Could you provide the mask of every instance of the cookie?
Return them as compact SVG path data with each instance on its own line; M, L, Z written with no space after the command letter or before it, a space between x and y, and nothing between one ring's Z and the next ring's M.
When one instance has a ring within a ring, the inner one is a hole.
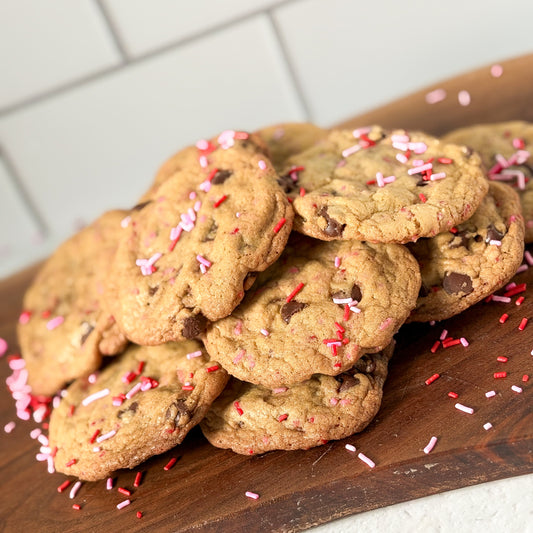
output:
M292 199L295 212L295 230L322 240L351 239L379 242L407 243L422 237L433 236L458 224L470 217L480 203L488 188L479 156L459 146L444 143L426 134L401 130L388 132L377 126L353 131L332 129L327 138L307 150L289 158L285 169L281 174L287 183L293 182L288 193Z
M247 134L231 132L220 137L217 147L210 145L199 151L196 163L173 174L161 184L157 191L157 198L139 206L131 215L131 220L110 267L105 293L108 304L120 328L131 341L139 344L154 345L198 336L205 328L207 323L229 315L241 300L258 272L264 270L279 257L287 241L293 221L293 211L277 180L277 175L259 147L255 153L234 140L237 134L252 144Z
M118 210L108 212L62 244L44 264L26 292L23 301L23 311L20 318L17 331L21 352L28 370L28 381L35 395L52 395L67 383L79 376L89 373L98 368L103 354L108 355L119 353L125 348L127 341L117 327L103 300L103 288L107 268L116 248L122 228L121 221L127 216L127 212Z
M204 416L213 400L220 394L228 380L226 372L208 358L200 343L192 340L153 347L130 346L127 351L102 370L93 382L80 377L68 388L59 405L52 411L49 429L49 444L52 449L58 447L53 461L57 471L91 481L104 478L117 469L134 467L151 456L160 454L182 442L186 435Z
M365 353L378 351L388 345L415 305L420 285L420 274L416 261L403 245L391 244L373 244L356 241L321 241L293 234L285 251L277 263L259 275L254 286L230 316L211 324L206 331L204 342L209 353L231 374L239 379L271 388L302 382L314 374L337 375L348 369Z
M533 151L533 124L522 121L513 121L500 123L486 124L467 127L455 130L444 136L444 141L466 145L479 153L488 171L489 180L501 181L513 187L517 192L520 198L525 224L525 242L533 242L533 159L530 155Z
M305 122L296 122L292 123L282 123L266 127L254 132L264 141L268 148L269 157L276 170L280 171L285 169L288 158L305 150L313 146L319 141L327 137L328 131L311 123Z
M387 374L388 363L393 351L392 345L380 353L364 355L351 369L335 377L318 374L303 383L271 390L258 385L253 385L233 378L220 397L214 402L200 426L204 434L211 444L220 448L229 448L238 453L247 455L258 454L273 450L307 449L327 442L344 438L361 431L373 420L381 405L383 387Z
M442 233L430 239L422 239L407 246L419 261L422 277L422 286L416 307L408 321L421 321L442 320L457 314L486 297L507 283L514 275L522 260L524 248L524 225L520 210L520 203L517 195L509 186L496 182L491 182L489 190L481 205L470 219L447 232Z

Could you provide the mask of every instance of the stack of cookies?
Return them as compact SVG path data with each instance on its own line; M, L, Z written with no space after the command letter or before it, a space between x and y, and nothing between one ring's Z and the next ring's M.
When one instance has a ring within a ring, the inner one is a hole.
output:
M422 133L386 130L377 126L353 130L324 130L310 124L283 124L252 133L229 131L181 150L162 166L151 186L132 210L108 212L61 246L45 264L26 294L18 334L34 395L53 395L69 384L51 415L49 436L56 470L88 480L102 479L118 468L130 468L177 445L197 423L211 444L248 455L281 449L305 449L364 430L378 411L396 333L405 322L442 320L458 313L505 285L521 263L524 245L524 225L518 189L527 220L533 219L531 172L526 145L533 141L533 128L521 123L497 130L456 132L446 142Z

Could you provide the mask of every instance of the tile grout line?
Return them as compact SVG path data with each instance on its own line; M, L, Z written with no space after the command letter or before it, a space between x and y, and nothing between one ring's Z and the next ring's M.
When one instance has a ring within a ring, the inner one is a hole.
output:
M139 56L129 58L123 49L120 39L116 38L115 43L124 59L121 63L84 76L15 103L0 109L0 119L1 119L26 107L31 106L63 94L69 91L80 87L87 83L95 81L124 69L144 62L153 58L171 51L181 46L192 43L209 35L217 33L261 14L271 17L271 10L281 6L297 2L303 0L279 0L266 7L246 14L177 41L172 42ZM94 1L102 10L102 15L109 27L109 30L115 38L114 26L104 14L105 10L100 3L101 0ZM286 56L285 49L282 54Z
M3 161L8 174L14 187L28 210L31 217L36 224L43 237L47 237L50 231L47 223L28 193L24 185L19 172L10 155L4 146L0 145L0 159Z
M114 44L122 58L122 64L125 65L129 63L130 59L125 47L120 36L117 25L114 20L107 7L104 5L103 0L93 0L96 7L100 12L101 16Z
M312 121L312 117L313 115L304 93L303 88L297 75L296 70L290 56L280 28L279 27L272 12L270 10L265 13L266 14L272 28L281 53L282 59L285 63L286 68L299 100L304 112L307 121Z

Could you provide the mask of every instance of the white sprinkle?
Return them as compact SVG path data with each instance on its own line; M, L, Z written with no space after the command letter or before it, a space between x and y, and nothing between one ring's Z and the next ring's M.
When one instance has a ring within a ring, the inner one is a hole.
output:
M385 177L384 176L383 181L386 185L387 184L394 182L396 179L397 178L393 175Z
M258 165L261 170L265 170L267 167L267 166L264 160L260 160L258 163Z
M87 397L82 400L82 405L86 406L96 400L104 397L108 395L110 391L106 388L99 391Z
M349 308L352 312L356 313L360 313L361 311L361 309L354 306L350 306Z
M511 388L514 392L518 393L522 393L522 388L515 385L511 386Z
M353 299L351 298L333 298L333 303L338 304L351 304L353 301Z
M13 421L9 421L4 427L4 431L7 433L11 433L12 432L16 425L17 424Z
M107 490L111 490L113 487L113 478L109 477L106 482L106 488Z
M265 329L261 329L260 331L264 336L268 336L270 335L269 331Z
M434 104L439 102L445 99L447 95L446 91L443 89L437 89L430 92L425 95L425 99L428 104Z
M361 149L361 145L357 144L342 151L342 156L345 158L354 153L355 153Z
M203 155L199 157L199 161L200 165L202 168L206 168L208 165L208 161L206 156Z
M39 423L43 422L45 416L47 411L47 407L44 405L42 405L36 409L33 413L33 418L35 422Z
M96 382L97 378L97 373L93 373L89 375L87 379L89 383L94 384Z
M432 169L432 163L427 163L427 164L416 166L407 170L409 175L413 175L419 173Z
M445 339L446 339L447 335L448 335L448 331L447 329L443 329L439 338L441 341Z
M487 430L491 429L493 427L491 423L489 422L488 422L483 425L483 427L486 431Z
M432 436L429 442L423 450L425 454L429 454L433 449L435 445L437 442L437 437L433 436Z
M289 389L286 387L279 387L272 389L272 392L276 394L282 393L287 391Z
M492 239L489 241L489 245L501 246L502 244L501 240Z
M337 256L336 255L334 262L335 267L338 268L340 267L341 262L341 258Z
M421 154L427 151L427 146L425 143L421 142L409 142L408 145L408 149L412 150L415 154Z
M491 66L490 71L492 77L497 78L501 77L501 76L503 73L503 68L502 66L498 64L495 64Z
M356 447L350 444L346 444L345 447L348 451L353 452L357 451L356 450Z
M468 347L469 345L469 343L466 338L462 337L460 339L461 344L465 347Z
M404 164L405 164L408 162L408 158L403 154L399 153L400 154L396 154L396 159L400 162Z
M140 391L142 385L141 383L137 383L126 395L127 400L128 399L131 399L134 395Z
M101 450L102 449L98 446L96 446L92 448L92 451L95 453L99 453Z
M30 437L33 439L37 439L38 436L41 435L42 432L40 428L34 428L30 433Z
M70 499L74 499L78 491L82 484L81 481L77 481L73 486L70 491L69 497Z
M381 172L377 172L376 175L376 180L378 187L383 187L385 184L383 180L383 175Z
M471 97L468 91L464 90L461 90L458 94L458 100L460 105L463 106L468 106L471 102Z
M120 224L122 228L127 228L131 220L131 216L125 216L127 217L123 218Z
M509 303L511 302L511 298L509 297L500 296L496 295L492 295L492 301L503 303Z
M367 464L370 468L374 468L375 467L375 463L372 460L362 453L359 453L358 456L359 459Z
M490 398L496 395L496 392L493 390L486 392L485 395L487 398Z
M44 446L48 446L49 442L49 440L47 436L43 434L39 434L37 438L38 442Z
M430 178L430 181L434 181L442 179L446 177L446 173L444 172L440 172L438 173L432 174Z
M186 357L188 359L190 359L202 356L202 351L200 350L193 352L187 354Z
M352 133L355 138L360 138L361 135L365 135L371 132L371 127L361 127L361 128L354 129Z
M259 494L250 491L246 491L245 494L246 497L257 500L259 498Z
M131 501L128 499L122 502L118 504L117 504L116 508L120 510L121 509L129 505L130 505Z
M392 135L391 136L391 140L394 142L404 143L408 143L410 140L409 136L405 134L394 134Z
M99 443L113 437L116 433L116 430L112 430L107 433L99 436L97 437L96 442Z
M474 413L474 409L471 408L463 405L459 403L455 403L455 408L464 412L468 414L472 414Z

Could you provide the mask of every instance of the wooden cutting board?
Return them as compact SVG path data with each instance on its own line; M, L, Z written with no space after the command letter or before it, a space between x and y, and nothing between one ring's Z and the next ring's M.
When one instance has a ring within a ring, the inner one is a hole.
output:
M28 434L38 423L18 421L10 434L0 431L0 477L1 481L0 528L6 531L100 531L106 528L124 531L297 531L340 517L460 487L533 472L533 268L517 276L516 281L529 283L522 305L494 303L481 303L457 317L435 325L405 325L397 337L399 347L392 361L381 412L364 433L306 451L274 452L257 457L247 457L211 447L197 429L190 434L183 445L132 470L118 472L114 490L106 491L105 482L84 483L73 501L67 492L58 493L57 488L66 478L59 474L48 475L45 465L34 460L39 446ZM521 118L533 121L533 55L502 63L504 70L501 78L490 77L489 66L430 88L443 87L447 92L447 100L430 106L424 102L425 90L352 120L344 125L379 123L394 127L421 128L437 134L462 124ZM21 297L35 272L35 267L0 282L0 336L8 341L11 353L16 353L15 324L21 308ZM0 388L0 427L15 419L14 403L5 387ZM429 351L445 327L454 338L466 337L470 344ZM115 490L119 485L133 490L130 505L119 511L115 506L126 498ZM348 442L375 462L373 470L344 447ZM473 100L466 108L456 103L458 90L468 90ZM422 451L433 435L439 440L428 456ZM10 373L6 355L0 363L2 381ZM132 489L136 471L144 471L143 484ZM171 470L162 469L172 456L180 458ZM457 402L474 409L471 415L454 407ZM424 381L437 372L441 377L428 386ZM246 490L261 495L256 501L245 497ZM531 320L522 332L517 328L524 317ZM493 374L505 370L508 377L496 380ZM505 311L510 317L503 325L498 320ZM508 356L508 363L497 362L497 356ZM493 389L497 394L488 400L484 394ZM456 400L447 396L451 390L459 395ZM482 427L489 421L494 427L488 431ZM72 503L81 504L81 510L72 510ZM521 381L524 373L532 377L528 382ZM510 389L514 385L522 389L521 394Z

